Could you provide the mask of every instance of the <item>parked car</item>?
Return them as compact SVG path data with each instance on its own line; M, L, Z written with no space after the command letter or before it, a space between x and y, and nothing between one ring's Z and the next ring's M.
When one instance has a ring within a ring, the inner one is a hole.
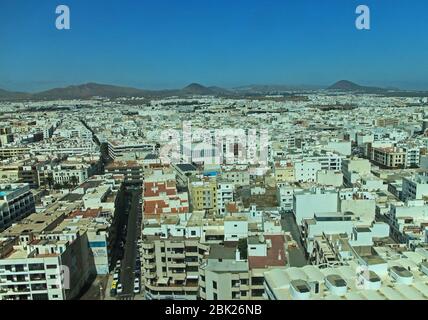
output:
M135 278L134 283L134 293L138 294L139 292L140 294L140 282L139 278Z
M121 294L123 292L123 288L122 284L119 283L117 286L117 294Z

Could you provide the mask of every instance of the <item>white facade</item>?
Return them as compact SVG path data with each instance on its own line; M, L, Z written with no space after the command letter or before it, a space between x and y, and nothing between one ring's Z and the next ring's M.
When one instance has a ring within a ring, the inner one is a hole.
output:
M223 216L226 212L226 206L229 202L233 202L234 200L234 185L233 183L225 182L219 182L217 185L217 205L218 213Z
M224 240L227 241L237 241L240 239L249 237L248 236L248 221L245 219L241 219L230 217L232 218L226 218L224 222Z
M29 184L0 184L0 231L8 227L14 222L18 221L23 218L30 214L35 212L35 203L33 195L30 191Z
M295 176L295 180L299 182L315 182L317 179L317 172L321 170L322 167L320 162L314 161L301 161L299 162L295 162L294 164Z
M428 173L421 173L412 178L403 177L402 192L403 200L417 200L421 199L425 196L428 196Z
M324 212L337 212L338 208L338 194L335 190L318 188L314 190L309 190L295 193L294 196L293 210L297 223L301 224L303 219L313 218L315 212L323 213Z

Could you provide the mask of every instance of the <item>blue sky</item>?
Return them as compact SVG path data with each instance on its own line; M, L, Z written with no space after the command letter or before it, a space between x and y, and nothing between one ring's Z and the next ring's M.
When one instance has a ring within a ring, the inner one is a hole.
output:
M173 0L44 0L0 0L0 88L33 91L72 84L95 82L134 86L149 89L182 87L192 82L229 87L251 84L302 84L327 85L341 79L347 79L367 85L395 86L418 89L428 89L428 1L423 0ZM71 30L61 32L55 28L55 7L61 4L69 5L71 12ZM367 4L371 10L371 31L360 31L355 28L355 9L360 4Z

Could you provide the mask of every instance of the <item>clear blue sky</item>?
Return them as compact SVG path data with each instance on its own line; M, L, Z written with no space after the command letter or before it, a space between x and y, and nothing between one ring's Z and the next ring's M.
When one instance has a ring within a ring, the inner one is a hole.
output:
M192 82L229 87L250 84L329 84L341 79L347 79L367 85L398 86L405 88L428 89L428 0L180 0L0 0L0 88L32 91L87 82L96 82L135 86L142 88L169 88L182 87ZM55 7L60 4L69 5L71 12L71 31L58 31L55 27ZM355 27L355 9L360 3L371 7L371 31L358 31Z

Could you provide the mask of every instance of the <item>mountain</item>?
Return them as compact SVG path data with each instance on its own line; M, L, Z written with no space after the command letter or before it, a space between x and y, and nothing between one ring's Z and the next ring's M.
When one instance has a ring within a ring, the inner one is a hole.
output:
M181 90L185 93L195 95L209 95L213 93L210 89L197 83L192 83Z
M74 86L70 86L63 88L57 88L42 92L34 94L33 97L37 99L84 99L94 97L96 96L112 98L125 97L142 97L148 94L148 92L144 90L134 88L100 84L94 83L88 83L81 85Z
M182 89L182 94L193 95L211 95L216 96L233 95L233 92L230 91L226 89L214 86L208 87L206 87L200 84L197 83L193 83Z
M301 92L322 89L320 87L312 86L295 86L273 85L252 85L235 88L230 90L214 86L207 87L197 83L193 83L181 89L169 90L145 90L136 88L110 85L93 83L87 83L80 85L74 85L62 88L56 88L49 90L32 94L21 92L13 92L0 89L0 101L42 100L81 99L88 99L94 97L116 98L123 97L143 97L149 99L163 98L175 96L178 97L201 96L234 97L250 97L255 95L286 94L291 91L299 91ZM405 91L397 89L372 87L362 86L347 80L341 80L328 88L326 90L363 93L374 93L389 96L405 96L426 97L428 92Z
M367 93L385 93L389 91L390 90L382 88L376 87L362 86L350 81L346 80L340 80L328 88L327 90L344 91L362 92Z
M207 96L229 96L233 95L233 92L219 87L206 87L200 84L194 83L191 84L182 89L170 90L146 90L129 87L90 83L79 85L74 85L62 88L56 88L32 94L17 92L11 92L0 89L0 100L21 100L28 99L39 100L82 99L86 99L94 97L104 97L109 98L130 97L161 98L174 96L183 97L196 95Z
M1 89L0 90L0 100L19 100L29 98L27 97L31 96L30 94L22 92L14 92Z

